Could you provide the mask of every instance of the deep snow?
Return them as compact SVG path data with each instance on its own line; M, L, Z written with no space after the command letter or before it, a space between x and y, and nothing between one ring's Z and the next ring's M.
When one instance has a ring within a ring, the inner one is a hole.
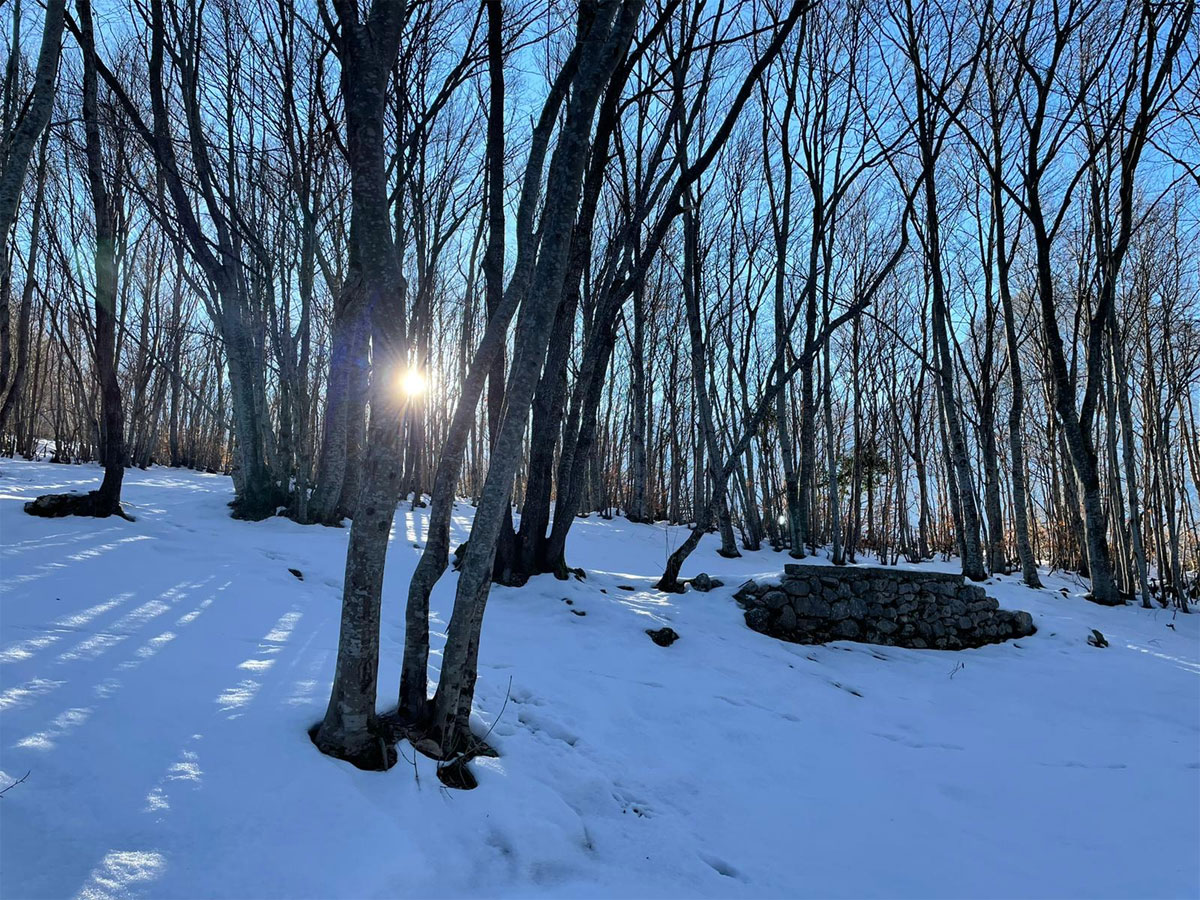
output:
M724 561L707 538L684 571L722 577L727 587L708 594L662 595L650 588L680 530L590 519L572 528L569 561L588 570L586 582L538 578L522 589L494 589L484 627L476 711L503 757L471 764L481 784L474 792L447 792L424 757L382 773L365 773L316 753L305 732L322 715L334 663L346 530L299 526L281 518L254 524L229 519L230 479L160 468L127 473L125 496L137 522L30 518L20 503L48 490L87 489L99 481L99 469L6 461L0 468L0 786L31 773L0 800L0 896L18 897L362 897L443 895L1001 897L1200 895L1200 617L1088 604L1074 580L1051 576L1042 592L1003 577L986 585L1003 606L1032 611L1039 634L1019 642L954 653L839 644L797 647L746 629L730 594L750 574L778 572L786 558L768 550ZM385 586L380 708L394 705L402 643L402 603L425 518L402 505L397 514ZM435 592L433 678L455 579L449 572ZM682 635L669 649L654 645L643 631L665 623ZM465 538L471 509L460 503L454 541ZM1108 636L1107 650L1086 645L1091 627Z

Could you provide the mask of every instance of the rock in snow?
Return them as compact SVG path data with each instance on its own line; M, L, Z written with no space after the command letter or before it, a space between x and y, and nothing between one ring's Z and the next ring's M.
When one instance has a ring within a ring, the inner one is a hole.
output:
M659 629L646 629L646 632L655 644L662 647L668 647L679 639L679 635L670 627L664 627Z

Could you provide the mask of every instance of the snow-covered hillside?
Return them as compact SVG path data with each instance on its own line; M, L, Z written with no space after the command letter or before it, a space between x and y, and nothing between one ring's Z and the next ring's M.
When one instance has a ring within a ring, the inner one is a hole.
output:
M275 520L254 524L229 519L230 479L164 469L128 472L124 497L137 520L37 520L21 513L21 503L44 491L93 487L99 469L4 462L0 472L0 783L30 775L0 799L0 896L17 897L780 896L1028 897L1195 896L1200 893L1200 617L1131 608L1104 609L1079 599L1080 584L1053 575L1040 593L1004 577L986 585L1003 607L1030 610L1040 631L1030 639L956 653L855 645L791 646L749 631L731 596L741 579L781 569L785 558L768 550L729 562L706 539L684 573L709 572L727 582L719 591L668 596L650 589L681 530L591 519L572 528L569 561L588 570L586 582L538 578L522 589L495 589L487 610L477 697L479 725L503 756L472 763L480 788L450 793L436 780L432 761L411 754L389 773L367 773L318 754L305 732L322 714L334 664L346 531ZM402 506L396 517L385 591L380 709L394 705L402 643L402 600L422 537L423 516ZM449 573L433 596L436 650L452 599L454 577ZM658 647L644 632L665 623L682 635L672 647ZM454 540L464 539L472 510L461 504ZM1092 627L1109 638L1106 650L1085 643Z

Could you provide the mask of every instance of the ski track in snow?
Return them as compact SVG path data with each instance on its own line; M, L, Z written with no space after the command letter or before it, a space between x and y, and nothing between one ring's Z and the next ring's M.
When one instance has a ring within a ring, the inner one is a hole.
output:
M494 588L484 626L475 723L503 755L471 763L481 787L470 793L442 789L431 761L411 752L389 773L365 773L316 753L305 731L322 716L334 665L347 530L231 520L229 478L168 469L128 470L124 498L138 521L31 518L20 504L45 491L96 487L99 468L4 461L0 468L0 785L31 774L0 800L0 894L6 898L515 896L1190 897L1200 896L1200 616L1090 605L1076 579L1049 575L1041 592L1003 576L985 585L1004 607L1032 611L1039 632L1020 641L955 653L854 645L793 646L750 632L731 596L742 579L779 572L787 557L766 550L725 561L707 536L683 573L708 571L727 585L708 594L662 595L650 588L684 530L582 519L571 529L569 561L588 570L585 582L541 576L522 589ZM394 706L403 642L403 601L426 517L402 504L396 516L385 584L379 708ZM433 594L431 678L435 680L456 577L448 572ZM682 635L669 649L653 645L643 630L668 624ZM466 538L472 508L460 502L454 520L454 544ZM1107 650L1086 645L1091 627L1108 636Z

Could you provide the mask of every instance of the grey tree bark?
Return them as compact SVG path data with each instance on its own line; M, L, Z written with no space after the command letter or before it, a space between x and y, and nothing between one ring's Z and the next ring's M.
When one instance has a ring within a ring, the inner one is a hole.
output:
M489 589L497 539L508 510L512 479L519 461L522 436L549 339L553 317L562 294L592 121L601 92L630 41L642 6L640 0L598 0L581 17L578 42L582 44L577 76L567 106L567 116L550 163L546 193L558 201L546 209L542 223L542 240L527 299L518 318L513 357L506 386L505 407L493 445L488 472L461 567L454 608L449 626L429 737L444 756L461 751L470 742L469 719L475 684L479 634Z
M429 595L447 566L454 495L463 464L463 455L485 384L495 384L496 361L501 359L512 315L529 293L540 236L535 224L549 142L564 99L577 72L581 48L577 42L555 79L532 134L516 219L517 253L511 280L489 311L488 323L468 369L435 472L425 546L410 581L406 610L406 633L398 709L401 721L411 725L416 746L434 756L442 754L440 741L419 735L432 719L432 709L428 703L428 623ZM504 108L501 3L488 3L489 72L491 80L489 110L489 164L495 181L502 181L503 170ZM485 267L485 277L499 284L503 276L504 209L498 195L488 207L489 240L495 243Z
M99 489L85 494L44 495L26 504L25 512L40 516L85 515L104 518L113 515L125 516L119 503L126 459L123 410L116 367L117 274L118 213L106 183L98 103L98 82L90 0L77 0L84 65L82 115L84 124L88 182L92 201L95 230L94 266L94 346L95 370L100 389L102 413L100 426L101 456L104 466L104 475Z
M405 407L396 383L405 362L406 338L402 313L405 286L391 232L384 147L384 120L387 78L396 59L407 13L403 0L374 0L365 22L360 20L356 0L338 0L336 7L339 28L334 40L342 65L341 85L344 97L353 207L358 226L353 234L361 270L365 313L371 325L373 364L370 392L371 412L358 502L349 536L336 670L327 711L312 739L320 751L366 769L387 769L396 757L377 720L376 709L381 595L389 536L401 486L400 425Z
M0 433L4 434L12 412L21 396L28 369L31 334L31 319L34 294L37 288L37 268L39 261L44 203L49 129L43 129L36 175L36 186L30 226L30 244L21 299L18 309L15 363L8 377L0 377ZM0 330L6 332L0 338L4 353L8 354L10 338L8 333L10 317L5 307L0 313ZM8 366L2 366L6 375L9 371ZM0 277L8 278L6 274L0 273ZM4 252L0 246L0 255Z

